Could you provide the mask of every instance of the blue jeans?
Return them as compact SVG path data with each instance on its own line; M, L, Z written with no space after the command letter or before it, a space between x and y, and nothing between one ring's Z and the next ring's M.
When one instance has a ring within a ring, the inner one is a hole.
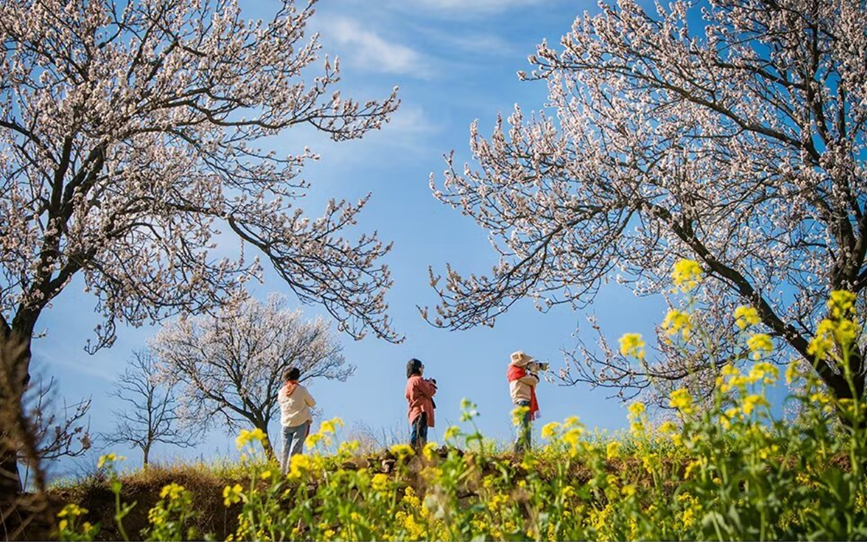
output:
M282 431L282 451L280 461L281 471L285 474L288 472L290 455L295 455L301 453L303 449L303 445L311 422L307 421L298 426L290 427L283 426Z
M525 451L531 447L531 424L530 413L528 409L517 429L517 437L514 446L514 452L517 453ZM515 403L520 407L527 407L529 410L530 401L520 400Z
M427 441L428 427L426 413L422 413L415 418L411 424L411 428L410 445L416 449L420 449L424 447Z

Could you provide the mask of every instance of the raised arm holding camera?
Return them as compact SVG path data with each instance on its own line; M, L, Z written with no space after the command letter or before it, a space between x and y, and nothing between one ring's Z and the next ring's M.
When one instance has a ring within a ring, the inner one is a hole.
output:
M522 452L531 447L531 421L539 417L539 407L536 395L536 386L539 381L538 372L548 370L548 363L535 361L532 357L521 351L511 353L511 360L506 374L510 385L510 393L513 404L517 407L524 407L528 410L523 415L518 428L514 449L515 453Z
M410 445L417 450L421 450L427 442L428 427L434 427L434 412L435 406L433 398L437 390L436 379L423 379L424 365L420 360L413 358L408 362L406 367L407 383L405 395L408 402L408 417L411 427Z

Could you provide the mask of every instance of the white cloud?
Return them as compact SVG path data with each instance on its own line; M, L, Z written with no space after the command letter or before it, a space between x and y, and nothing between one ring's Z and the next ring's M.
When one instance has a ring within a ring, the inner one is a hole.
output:
M408 105L402 105L393 116L389 124L383 129L385 133L394 132L398 132L402 134L427 134L439 132L442 128L441 126L426 115L425 111L421 107Z
M513 8L541 4L547 0L409 0L409 3L413 3L424 7L442 11L460 11L466 13L490 13L506 11Z
M407 74L422 78L429 78L432 74L429 64L423 56L414 50L406 46L388 41L373 31L365 29L357 22L351 19L340 17L325 21L322 33L324 38L331 40L341 45L347 46L349 61L368 70L386 73Z

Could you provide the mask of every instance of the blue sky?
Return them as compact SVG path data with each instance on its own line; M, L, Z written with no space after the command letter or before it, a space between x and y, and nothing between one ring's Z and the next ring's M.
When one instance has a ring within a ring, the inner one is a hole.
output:
M543 38L556 44L581 12L598 10L595 3L584 0L322 0L311 24L322 36L323 50L341 58L344 95L360 99L385 98L395 84L399 86L402 105L391 123L362 140L335 144L307 130L290 130L270 143L283 152L300 152L306 144L323 157L302 174L314 186L301 206L317 217L330 197L357 199L372 191L373 197L360 219L358 232L376 230L395 245L386 260L393 272L394 286L389 295L390 313L406 341L396 346L370 337L356 343L344 335L345 358L357 366L357 373L346 382L317 382L310 387L326 418L340 416L351 430L355 424L407 433L404 366L409 357L425 361L427 374L439 380L437 427L432 430L431 440L440 440L445 428L459 420L461 398L468 397L480 406L479 426L487 435L501 439L511 438L509 393L505 373L510 352L521 349L558 367L563 363L561 350L574 347L576 327L587 328L585 316L594 313L612 341L626 331L652 336L653 324L664 318L665 308L662 298L636 298L627 288L613 284L603 287L594 304L580 314L564 306L542 315L528 302L518 304L491 329L451 332L431 327L420 318L416 305L434 306L436 298L428 283L428 265L441 270L448 261L460 271L485 273L496 260L484 233L470 220L433 199L427 182L431 171L441 180L443 154L455 149L459 164L468 159L469 124L479 118L482 131L488 135L499 111L507 115L518 102L526 112L544 107L547 91L544 83L518 81L516 71L529 69L526 59ZM94 299L84 293L81 280L72 283L38 324L48 335L34 344L34 371L57 378L62 398L69 402L92 397L91 430L96 433L112 428L111 410L121 405L106 395L134 349L141 348L156 328L120 328L115 346L91 356L82 350L99 318L93 313ZM610 392L582 387L563 387L543 382L538 391L544 423L577 414L588 426L614 430L627 426L624 406L607 396ZM215 430L200 447L188 451L159 447L155 459L209 457L234 453L234 437ZM288 292L273 272L266 272L266 281L253 290L260 298L272 291ZM276 10L276 1L258 0L243 4L252 16L264 16ZM54 475L71 471L72 463L55 464ZM304 306L309 317L324 313L318 306ZM134 463L138 453L117 448Z

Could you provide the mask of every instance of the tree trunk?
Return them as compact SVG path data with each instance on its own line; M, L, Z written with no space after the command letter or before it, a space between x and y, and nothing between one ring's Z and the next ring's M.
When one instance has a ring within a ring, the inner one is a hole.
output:
M6 498L20 494L23 490L18 465L18 455L24 440L30 441L32 436L22 434L29 430L24 423L22 397L29 380L30 340L32 333L24 334L14 332L2 318L0 318L0 501L5 505Z
M44 479L39 475L40 469L36 452L36 441L23 412L22 395L29 380L28 369L30 357L30 340L32 334L15 334L0 314L0 521L6 537L17 538L20 529L46 512L47 508L43 507L39 510L26 505L18 464L19 453L23 453L27 460L33 464L33 469L37 476L35 482L36 492L34 499L44 501Z
M150 445L148 445L143 447L143 468L147 468L149 463L149 459Z
M269 436L267 424L257 424L257 427L262 430L265 435L265 437L262 442L262 443L266 457L269 461L276 459L276 455Z

